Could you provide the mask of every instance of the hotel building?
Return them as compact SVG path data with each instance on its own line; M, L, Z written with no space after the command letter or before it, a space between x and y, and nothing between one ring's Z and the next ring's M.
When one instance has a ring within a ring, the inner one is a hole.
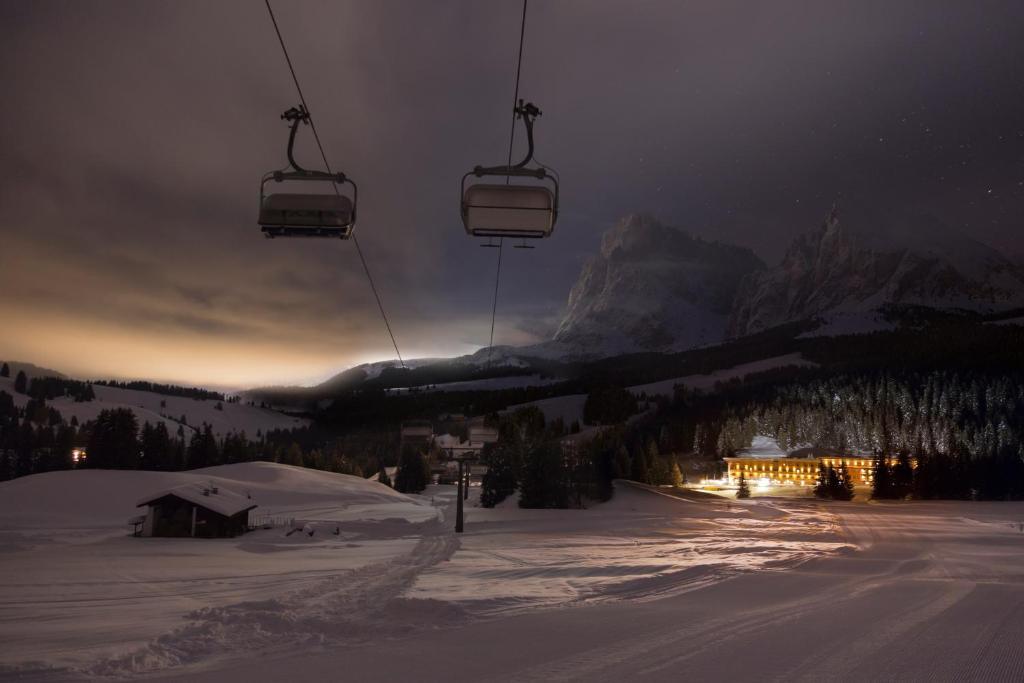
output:
M727 477L730 484L737 485L741 472L749 484L777 485L814 486L817 482L820 466L839 468L840 464L845 464L855 486L870 486L873 480L873 458L864 456L836 455L796 458L790 457L767 458L761 457L729 457L723 458L727 465Z

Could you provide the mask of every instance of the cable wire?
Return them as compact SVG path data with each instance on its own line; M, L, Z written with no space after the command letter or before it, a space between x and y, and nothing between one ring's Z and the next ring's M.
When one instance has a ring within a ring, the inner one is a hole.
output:
M528 0L523 0L523 5L516 74L513 101L513 110L509 145L507 166L511 166L512 155L515 135L516 114L515 112L518 102L523 49L525 32L525 25ZM490 367L493 350L493 345L499 287L501 271L503 244L503 237L499 237L497 266L492 309L492 317L486 369ZM506 184L510 184L510 176L506 176Z
M333 175L332 169L328 161L309 107L307 103L284 40L269 0L265 0L266 7L274 28L301 102L309 116L309 122L318 148L328 173ZM402 368L406 368L379 294L365 258L354 232L352 232L352 239L373 293L380 312ZM336 183L332 183L336 194L341 194Z

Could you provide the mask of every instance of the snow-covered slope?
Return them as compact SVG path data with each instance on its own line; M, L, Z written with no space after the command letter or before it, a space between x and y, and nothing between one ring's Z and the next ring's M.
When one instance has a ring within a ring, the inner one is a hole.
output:
M128 518L138 514L137 502L145 496L185 484L216 485L227 491L250 495L258 507L254 515L286 515L318 520L332 520L345 517L363 519L385 516L404 517L417 521L435 518L435 512L388 487L358 477L267 462L253 462L219 466L183 472L168 472L121 470L66 470L27 476L0 483L0 528L10 530L99 529L108 528L123 529Z
M265 433L269 430L294 428L306 425L308 420L292 417L276 411L238 403L231 403L172 396L150 392L94 385L95 401L77 402L69 398L59 398L46 402L60 412L66 421L74 417L80 422L95 419L103 409L128 408L134 412L140 425L147 421L153 424L164 422L172 434L184 423L186 432L204 423L210 424L219 437L234 431L255 438L258 432ZM14 391L14 378L0 378L0 390L12 395L17 405L23 406L29 398ZM222 409L215 408L220 402Z
M673 396L676 386L684 386L689 389L704 391L713 389L718 383L741 378L753 374L784 367L814 367L816 364L803 358L799 352L746 363L707 374L691 375L636 386L628 387L629 391L637 395L644 394L651 396L656 395Z
M287 643L313 643L317 637L366 632L368 625L355 615L404 588L402 569L390 563L426 555L421 534L437 527L438 509L377 483L349 476L268 463L243 463L187 472L80 470L31 475L0 484L0 680L31 671L31 680L77 680L99 676L119 677L236 653L263 653ZM126 521L139 513L138 499L178 485L212 483L222 490L253 496L252 519L270 515L288 523L230 539L130 538ZM287 534L297 526L314 532Z
M742 278L762 265L758 258L747 249L705 241L660 223L649 215L639 214L627 217L603 235L601 251L586 264L570 293L566 313L554 337L555 342L579 357L601 357L637 351L660 351L679 350L721 340L724 336L737 286Z
M1011 309L1024 305L1024 269L995 250L952 229L932 217L919 215L879 216L864 212L842 217L835 208L817 231L797 237L777 267L747 276L737 297L729 327L730 336L745 336L783 323L825 316L846 330L850 321L865 321L865 315L890 305L919 306L987 312Z

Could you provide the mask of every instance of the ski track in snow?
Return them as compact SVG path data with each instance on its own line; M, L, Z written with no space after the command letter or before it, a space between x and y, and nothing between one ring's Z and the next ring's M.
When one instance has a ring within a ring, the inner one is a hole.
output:
M283 650L296 647L317 647L340 643L366 642L375 639L398 636L424 626L436 627L444 623L453 624L465 620L460 609L429 599L410 599L402 596L423 571L450 559L460 546L459 538L443 524L443 519L452 517L451 510L446 510L436 521L420 525L421 538L409 554L338 573L276 598L197 610L189 616L193 623L158 638L137 652L98 663L84 671L93 676L122 676L228 658L254 651Z
M279 597L197 610L190 615L191 623L159 638L138 651L101 662L82 671L91 676L122 676L193 664L200 661L226 658L240 653L326 645L341 642L362 642L382 637L393 637L426 625L436 626L441 622L456 623L464 619L459 610L431 600L406 599L401 596L423 570L449 559L459 547L458 538L435 523L409 554L387 561L336 574Z

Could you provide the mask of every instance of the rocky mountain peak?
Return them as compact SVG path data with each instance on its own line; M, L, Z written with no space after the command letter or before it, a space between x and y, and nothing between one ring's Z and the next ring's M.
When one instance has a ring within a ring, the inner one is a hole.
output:
M570 293L566 313L555 335L555 341L582 356L595 356L646 350L675 350L722 340L738 284L744 276L763 265L750 250L709 242L662 223L649 214L640 213L627 216L603 234L600 252L586 263Z
M992 311L1024 305L1024 270L996 251L924 214L876 215L865 212L848 218L834 207L818 230L797 236L778 266L748 276L740 288L729 326L729 336L742 336L784 323L831 314L862 314L895 304L938 308Z

